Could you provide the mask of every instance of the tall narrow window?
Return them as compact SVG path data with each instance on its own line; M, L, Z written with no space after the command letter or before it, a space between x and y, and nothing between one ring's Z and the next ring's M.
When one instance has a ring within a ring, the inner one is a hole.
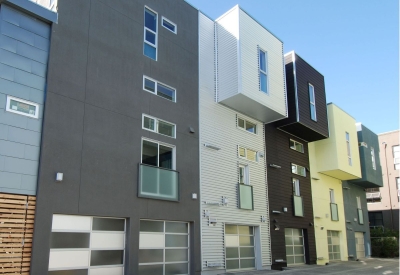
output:
M398 201L400 201L400 178L398 177L396 177L396 185L397 189Z
M316 111L315 98L314 86L313 85L309 83L309 89L310 107L310 115L312 120L317 121Z
M357 206L358 220L359 224L364 224L364 220L363 211L361 207L361 201L360 196L357 196L356 198L357 202Z
M351 166L352 164L351 149L350 144L350 137L348 132L344 133L346 134L346 144L347 148L348 160L349 165Z
M376 169L376 162L374 149L375 148L371 147L371 152L372 166L375 171Z
M249 174L248 167L249 166L240 164L239 167L239 182L240 184L244 184L248 185L249 183Z
M393 146L393 152L394 162L395 170L400 170L400 147L398 144L397 146Z
M157 24L158 18L157 14L146 7L145 9L144 16L144 55L145 55L152 59L157 60Z
M334 190L333 189L329 189L330 202L331 216L331 220L333 221L337 221L339 220L338 215L338 207L336 203L335 202Z
M334 189L333 191L333 189L329 189L330 199L330 203L335 203Z
M292 178L293 190L293 195L296 196L300 196L300 191L299 180L295 178Z
M267 70L267 52L263 51L264 50L259 49L259 73L260 91L261 91L268 94L268 89Z

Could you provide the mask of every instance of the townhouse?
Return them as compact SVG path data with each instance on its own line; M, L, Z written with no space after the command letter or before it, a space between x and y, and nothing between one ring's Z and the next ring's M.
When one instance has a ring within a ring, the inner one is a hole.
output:
M328 113L329 133L329 138L309 143L310 165L314 218L317 258L317 264L322 265L334 260L348 261L347 240L347 236L344 209L342 180L361 179L361 172L358 148L357 133L354 119L344 111L330 102L327 106Z
M214 21L203 14L199 13L199 32L200 88L199 92L200 102L200 178L201 200L201 254L202 274L219 274L226 271L270 269L271 263L270 232L268 200L268 187L266 181L266 161L264 139L264 124L286 117L287 113L285 80L284 75L283 46L282 42L237 5L236 6Z
M345 212L345 217L347 236L348 254L349 260L355 260L371 256L371 245L369 229L368 216L367 199L365 195L365 189L372 188L378 188L383 186L381 165L379 155L379 145L378 136L361 123L357 123L356 126L362 178L348 181L343 181L343 200Z
M280 269L288 265L301 264L316 264L315 232L314 234L312 196L308 146L307 143L328 138L328 126L324 77L293 51L285 55L286 80L288 95L288 118L280 120L274 123L265 126L265 136L267 167L267 180L268 178L271 234L272 264L272 269Z

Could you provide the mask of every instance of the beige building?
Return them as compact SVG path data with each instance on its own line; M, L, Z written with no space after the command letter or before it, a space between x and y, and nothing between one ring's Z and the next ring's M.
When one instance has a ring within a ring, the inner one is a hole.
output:
M393 228L399 231L399 209L400 187L400 153L399 130L383 133L378 135L380 147L380 151L379 154L381 162L384 186L380 188L376 188L366 189L367 195L369 217L370 227L378 227Z

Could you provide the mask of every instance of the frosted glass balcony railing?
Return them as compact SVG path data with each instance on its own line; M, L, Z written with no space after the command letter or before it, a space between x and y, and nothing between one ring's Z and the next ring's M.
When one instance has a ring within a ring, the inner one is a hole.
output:
M298 216L302 217L304 216L303 203L303 198L300 196L293 196L294 210L294 216Z
M338 207L336 203L330 203L331 213L331 220L333 221L337 221L339 220L338 215Z
M254 209L253 200L253 187L250 185L243 184L239 184L238 189L239 187L239 208L242 209L252 210Z
M177 201L179 200L179 173L176 171L163 168L140 164L139 167L139 179L138 196L143 197L166 200Z

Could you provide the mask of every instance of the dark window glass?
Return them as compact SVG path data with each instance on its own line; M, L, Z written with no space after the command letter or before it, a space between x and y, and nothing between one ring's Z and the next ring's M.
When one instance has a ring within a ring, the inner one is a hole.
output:
M166 247L188 247L188 236L186 235L165 235L165 243Z
M158 95L165 98L170 100L173 101L175 100L175 91L172 89L161 84L158 84L157 87L157 95Z
M163 275L163 265L145 265L143 266L139 266L139 275Z
M140 223L140 232L164 232L164 222L160 221L153 221L141 220Z
M165 267L165 275L185 274L188 274L188 264L186 263L182 264L166 264Z
M144 55L146 55L148 57L154 59L152 60L156 60L156 48L146 43L144 43Z
M172 153L173 149L172 148L161 145L159 147L159 158L160 156L159 163L159 167L167 168L168 169L172 169Z
M64 270L50 271L49 270L48 275L88 275L88 270L86 269L81 269L77 270Z
M173 32L175 32L175 26L167 21L165 20L163 20L163 26L172 31Z
M188 249L166 249L165 252L165 261L168 262L184 262L188 261Z
M166 222L166 232L175 233L188 233L188 225L187 223L173 222Z
M155 82L146 78L145 79L145 89L150 91L154 93L155 91Z
M155 32L157 31L157 15L151 11L147 9L145 9L145 27L149 28L150 29Z
M139 263L144 263L159 262L163 262L163 250L161 249L140 249L139 252Z
M123 264L123 259L124 251L122 250L92 250L91 253L91 259L90 264L91 266L110 265L119 265Z
M90 238L90 233L81 233L61 232L53 232L51 233L50 244L50 248L89 248Z
M144 140L143 139L142 158L142 163L154 166L158 166L158 145L159 144Z
M124 231L125 229L125 220L121 219L117 219L99 218L93 218L93 221L92 230L105 231Z
M156 35L153 33L147 30L146 29L145 35L145 39L146 41L151 43L155 45L156 43Z
M259 52L260 56L259 55L260 61L259 60L260 65L260 69L265 72L266 72L266 62L265 64L266 59L265 52L264 52L260 50Z

